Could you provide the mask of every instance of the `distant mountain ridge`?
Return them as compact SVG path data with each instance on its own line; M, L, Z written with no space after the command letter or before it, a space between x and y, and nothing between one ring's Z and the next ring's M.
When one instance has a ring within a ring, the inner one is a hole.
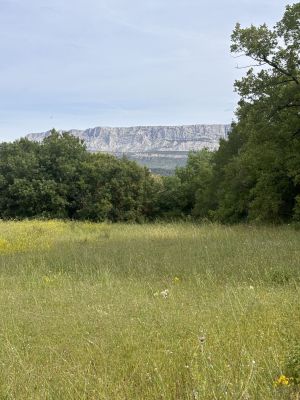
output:
M118 155L125 155L154 170L159 169L173 170L177 166L184 165L189 151L195 151L207 148L210 150L216 150L219 145L219 139L227 137L230 130L230 124L213 124L209 125L199 124L194 125L168 126L145 126L123 127L98 127L81 130L72 129L68 132L77 137L84 140L88 150L92 152L104 152ZM40 133L34 133L27 135L27 138L34 141L41 141L50 134L51 131Z

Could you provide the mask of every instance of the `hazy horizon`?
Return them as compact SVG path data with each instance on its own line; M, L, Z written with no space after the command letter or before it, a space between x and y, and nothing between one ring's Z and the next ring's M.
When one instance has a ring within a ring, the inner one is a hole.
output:
M265 23L272 27L282 16L285 6L294 1L248 0L220 0L208 3L203 1L188 0L183 3L178 0L150 0L147 4L133 0L128 0L125 5L121 0L72 0L58 1L40 0L38 4L32 0L0 0L1 63L0 86L2 96L0 101L0 141L12 140L30 133L46 131L54 127L62 130L91 128L98 126L118 127L211 124L230 124L234 117L237 97L233 90L234 81L246 72L236 68L237 63L243 62L230 56L230 36L236 22L240 22L242 26L257 25Z

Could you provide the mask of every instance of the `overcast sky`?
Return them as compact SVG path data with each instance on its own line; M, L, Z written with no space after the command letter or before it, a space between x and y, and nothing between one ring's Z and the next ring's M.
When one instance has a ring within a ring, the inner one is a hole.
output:
M244 26L266 22L271 26L280 19L286 5L294 1L275 0L69 0L0 0L0 141L14 139L31 132L39 132L55 127L59 129L84 128L99 126L116 126L207 123L231 123L237 99L233 91L233 82L246 71L235 69L238 60L229 55L230 36L236 22L240 22Z

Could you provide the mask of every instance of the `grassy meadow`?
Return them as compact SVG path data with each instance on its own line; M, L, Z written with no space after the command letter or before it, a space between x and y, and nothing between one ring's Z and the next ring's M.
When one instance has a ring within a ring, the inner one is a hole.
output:
M298 399L296 389L286 372L286 364L300 338L300 232L290 227L268 227L177 224L128 225L122 224L99 224L51 221L25 221L21 222L0 222L0 399L30 399L149 400L170 399L179 400L249 400Z

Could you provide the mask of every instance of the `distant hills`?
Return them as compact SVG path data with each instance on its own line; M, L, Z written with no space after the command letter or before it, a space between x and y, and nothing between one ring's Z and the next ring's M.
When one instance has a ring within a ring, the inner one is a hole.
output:
M217 149L221 138L226 138L230 130L230 125L220 124L205 125L201 124L194 125L170 126L146 126L124 127L99 127L82 130L71 129L69 133L84 140L88 150L92 152L103 152L113 154L119 156L125 155L129 158L149 167L154 172L165 174L171 173L178 166L184 165L186 161L188 152L207 148L211 150ZM39 133L32 133L26 136L29 140L41 141L50 134L50 131Z

